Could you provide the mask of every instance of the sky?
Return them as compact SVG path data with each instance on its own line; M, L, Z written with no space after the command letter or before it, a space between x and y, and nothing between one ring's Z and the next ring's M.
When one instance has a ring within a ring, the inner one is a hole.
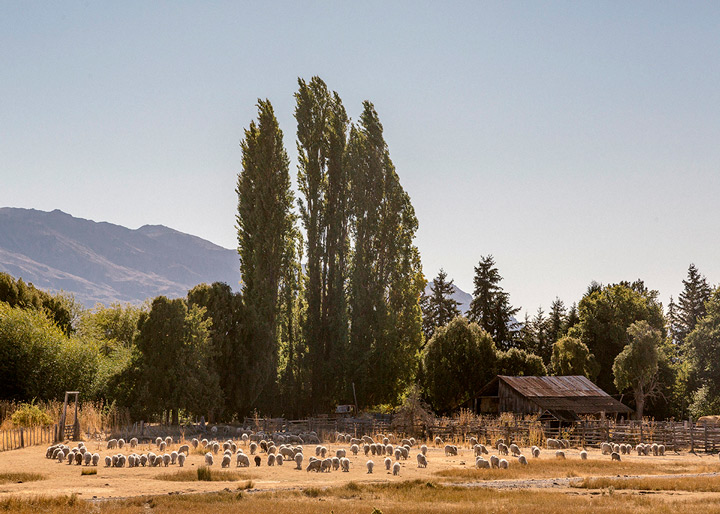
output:
M472 293L474 268L483 255L493 254L512 303L533 315L540 305L546 312L555 296L570 304L579 300L591 282L612 283L640 278L666 302L681 291L689 264L694 262L712 284L720 283L720 2L512 2L299 1L295 2L39 2L0 2L0 206L63 210L75 216L133 227L158 223L235 248L236 179L241 165L240 138L255 114L257 98L270 98L283 131L294 178L296 171L294 100L298 77L320 76L342 99L351 118L358 119L364 99L373 102L383 123L390 154L420 220L416 239L429 280L442 267L461 289Z

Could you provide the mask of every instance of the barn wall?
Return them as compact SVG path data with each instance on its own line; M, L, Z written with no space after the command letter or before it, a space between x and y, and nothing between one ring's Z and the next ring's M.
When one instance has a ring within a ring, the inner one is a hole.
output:
M519 394L502 381L499 381L499 412L510 412L518 414L536 414L541 410L536 404L530 401L523 396Z

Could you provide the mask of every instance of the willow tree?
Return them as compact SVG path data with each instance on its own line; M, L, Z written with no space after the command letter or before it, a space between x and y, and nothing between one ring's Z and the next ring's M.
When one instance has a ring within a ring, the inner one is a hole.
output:
M280 129L271 104L268 100L258 100L258 122L252 121L241 142L242 156L242 169L238 176L237 188L238 200L237 228L243 299L246 316L246 335L252 346L247 356L249 373L244 379L244 387L250 403L255 403L264 390L274 388L278 356L277 340L280 285L288 262L287 254L293 246L289 243L294 236L293 194L290 187L289 160L283 144L283 135Z
M300 216L306 233L307 275L305 285L306 312L303 325L307 348L306 358L310 372L310 405L317 409L325 410L337 400L342 384L337 378L347 346L347 305L345 283L347 278L349 214L348 197L348 178L344 162L347 135L348 117L338 94L331 92L319 77L313 77L309 83L300 78L296 101L295 117L297 122L298 178Z
M419 351L422 341L422 318L419 300L425 282L422 272L419 253L413 242L418 224L409 196L402 188L383 136L383 129L373 105L366 101L358 125L351 128L346 159L350 181L352 222L351 229L354 240L349 287L350 325L349 378L356 386L359 404L366 405L394 402L401 391L412 382L417 368Z

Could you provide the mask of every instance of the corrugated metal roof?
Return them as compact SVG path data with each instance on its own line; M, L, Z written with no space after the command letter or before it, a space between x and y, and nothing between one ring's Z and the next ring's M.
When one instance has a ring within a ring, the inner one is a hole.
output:
M602 396L609 397L609 395L584 376L499 376L497 377L522 395L529 398L550 396L548 397L595 397Z

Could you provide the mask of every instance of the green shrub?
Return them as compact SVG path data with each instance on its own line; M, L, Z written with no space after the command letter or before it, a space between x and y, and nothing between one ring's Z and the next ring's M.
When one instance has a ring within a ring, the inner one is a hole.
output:
M45 426L53 424L53 418L45 411L37 405L33 402L20 404L18 408L11 416L12 424L18 427Z

